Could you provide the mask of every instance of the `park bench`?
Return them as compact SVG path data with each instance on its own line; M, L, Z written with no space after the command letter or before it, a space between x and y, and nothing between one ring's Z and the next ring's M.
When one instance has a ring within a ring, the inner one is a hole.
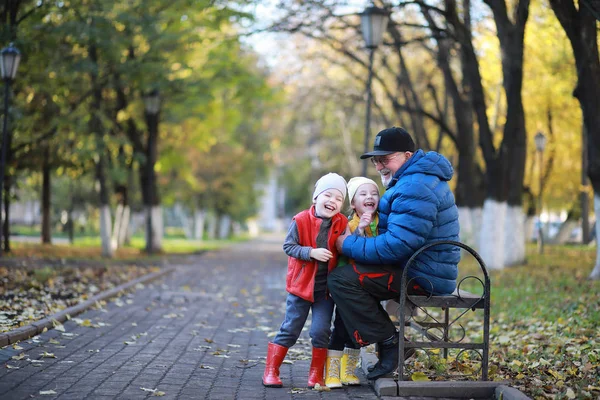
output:
M475 353L479 359L480 369L469 374L439 374L449 378L461 378L480 374L480 380L488 381L490 300L490 282L486 267L480 256L471 247L459 242L446 240L427 244L416 251L408 261L403 271L401 284L404 289L398 301L399 356L398 381L411 380L405 373L405 350L414 348L416 352L422 351L429 356L432 352L442 353L446 363L451 349L457 349L456 360L469 357L468 353ZM422 253L433 246L450 245L459 247L472 255L479 265L483 279L476 276L468 276L460 280L454 293L442 296L432 295L419 295L409 294L408 288L412 281L408 279L408 273L416 258ZM461 322L461 318L471 311L483 313L481 326L476 323L466 323L466 329ZM475 294L460 288L466 281L470 284L481 285L481 294ZM477 329L478 339L472 340L473 335L467 335L467 329ZM458 329L463 332L458 338L451 334L452 329ZM456 310L457 316L451 315L450 310Z

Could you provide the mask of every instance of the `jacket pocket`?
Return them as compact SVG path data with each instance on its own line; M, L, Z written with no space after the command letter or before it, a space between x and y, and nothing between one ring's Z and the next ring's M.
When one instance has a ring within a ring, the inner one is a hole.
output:
M303 263L300 268L299 272L298 273L292 282L292 284L296 283L299 279L303 273L305 269L306 263Z

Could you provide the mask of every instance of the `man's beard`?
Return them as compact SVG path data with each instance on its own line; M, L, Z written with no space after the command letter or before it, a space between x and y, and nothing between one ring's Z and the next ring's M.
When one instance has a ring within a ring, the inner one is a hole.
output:
M387 187L388 185L391 181L393 176L390 169L385 168L387 169L383 169L379 172L380 174L380 178L384 187ZM383 175L387 173L387 175L385 176Z

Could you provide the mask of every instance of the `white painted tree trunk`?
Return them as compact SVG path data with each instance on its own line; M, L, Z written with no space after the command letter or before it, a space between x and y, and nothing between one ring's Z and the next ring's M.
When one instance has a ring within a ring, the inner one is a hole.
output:
M150 207L146 206L146 218L147 218L149 213L151 213L152 246L152 252L159 251L162 249L163 231L163 220L162 207L158 206L154 206ZM148 223L147 219L145 221L145 232L146 244L150 239L148 229Z
M193 222L189 216L186 210L180 203L176 203L173 209L176 218L178 218L184 232L186 239L191 240L193 237Z
M154 234L154 249L158 251L162 249L163 238L164 234L164 228L162 206L152 206L152 223L153 227L152 227Z
M124 244L129 230L130 222L130 215L131 211L129 206L125 206L123 210L122 222L121 223L119 232L117 237L117 241L118 247L122 247Z
M479 249L479 253L486 265L490 269L500 269L504 268L505 249L504 242L504 219L506 214L507 202L498 202L487 198L484 203L482 218Z
M218 223L216 214L212 212L207 214L206 218L208 223L207 236L209 240L213 240L217 237L216 236L218 225Z
M460 241L477 250L479 247L480 232L481 224L481 208L476 208L460 207L458 210L459 214L460 234Z
M571 236L571 234L577 227L580 223L574 220L566 220L560 227L557 235L553 238L552 243L557 244L563 244L567 243Z
M222 239L226 239L229 237L231 224L231 219L229 215L222 215L219 222L219 239L224 240Z
M525 245L526 240L525 231L526 233L525 224L526 217L521 206L507 206L506 211L506 215L504 219L504 266L523 264L526 258Z
M526 216L525 229L525 239L526 243L532 241L534 236L535 220L535 216L528 216L527 218Z
M143 229L144 235L146 237L146 218L147 212L145 209L144 212L140 212L130 213L129 224L128 228L125 234L125 239L124 243L129 244L132 236L140 229Z
M203 239L204 229L206 217L206 211L205 209L201 209L199 210L195 210L194 213L194 239L202 241L201 240Z
M475 238L475 242L474 244L476 249L479 249L481 245L480 241L481 239L481 233L483 213L483 210L480 206L471 210L471 214L472 224L474 228Z
M597 238L600 238L600 218L598 218L600 215L600 193L594 193L594 207L596 218L596 243L597 251L596 264L594 268L589 277L590 279L595 280L600 280L600 244L599 246L600 240Z
M238 222L234 222L232 225L232 235L235 237L237 237L241 235L242 231L242 225Z
M112 257L114 252L111 243L111 218L110 207L107 205L100 207L100 232L102 248L102 257Z
M118 204L116 209L115 216L114 224L111 236L111 246L114 251L118 249L119 245L118 240L118 236L121 229L124 208L122 204Z

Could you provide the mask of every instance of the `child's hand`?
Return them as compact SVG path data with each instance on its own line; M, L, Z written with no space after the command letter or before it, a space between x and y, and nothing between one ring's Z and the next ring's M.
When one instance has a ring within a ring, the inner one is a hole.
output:
M360 220L358 226L359 229L363 230L367 227L369 226L372 221L372 214L370 213L365 212L361 215Z
M310 257L314 259L322 262L326 262L333 257L333 256L332 252L325 248L315 248L310 251Z

